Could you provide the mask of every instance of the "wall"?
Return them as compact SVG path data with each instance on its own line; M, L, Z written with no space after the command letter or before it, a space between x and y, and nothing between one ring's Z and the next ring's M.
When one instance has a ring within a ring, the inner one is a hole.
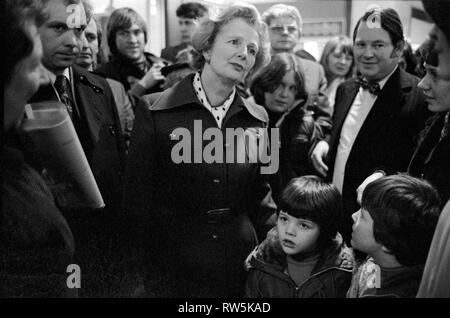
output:
M343 33L350 36L357 21L363 14L369 5L374 3L383 6L389 6L397 10L404 26L405 35L412 43L414 48L424 41L431 27L428 23L415 19L411 18L411 11L412 7L423 9L421 1L412 1L364 0L290 0L284 1L254 0L250 0L258 9L261 13L274 4L279 3L284 3L296 6L301 13L305 23L317 21L321 22L342 20L344 27ZM182 3L191 0L166 0L165 4L167 9L165 29L166 29L164 45L174 45L180 43L180 38L178 28L178 22L175 12L177 7ZM332 36L304 36L301 41L301 46L303 46L315 56L319 58L325 42ZM231 0L196 0L207 5L227 4Z
M431 24L411 18L411 11L413 7L423 9L421 1L382 1L352 0L351 25L351 31L353 29L359 19L364 13L369 5L374 4L374 3L382 7L390 7L394 9L398 12L404 28L404 33L407 39L409 39L413 45L413 49L425 40L431 27Z
M262 13L274 4L283 3L297 7L301 13L302 16L305 23L313 21L321 21L325 22L331 20L342 20L344 25L344 32L348 31L348 5L350 0L288 0L282 1L256 0L251 0L247 2L253 3L256 6L260 13ZM177 7L183 2L194 1L192 0L167 0L167 22L166 35L167 45L169 46L178 44L180 41L177 18L175 12ZM209 6L225 5L231 1L225 0L197 0L197 1ZM313 43L317 43L325 41L323 37L319 38L315 37L304 37L302 42ZM313 46L312 50L320 50ZM324 45L321 43L320 47Z

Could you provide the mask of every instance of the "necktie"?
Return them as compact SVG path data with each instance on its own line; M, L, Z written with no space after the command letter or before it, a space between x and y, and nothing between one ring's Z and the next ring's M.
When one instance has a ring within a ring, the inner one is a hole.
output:
M70 84L68 79L63 75L58 75L54 84L55 87L58 93L62 103L65 104L66 107L71 118L73 117L73 105L72 101L70 97Z
M376 95L378 95L381 90L381 89L378 83L377 82L371 83L370 84L367 80L360 77L359 76L356 80L356 84L361 87L365 90L368 90L371 94Z

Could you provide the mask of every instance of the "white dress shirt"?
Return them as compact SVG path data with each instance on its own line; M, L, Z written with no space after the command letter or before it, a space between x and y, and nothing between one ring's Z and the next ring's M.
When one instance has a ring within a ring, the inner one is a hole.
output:
M334 166L332 182L339 190L342 194L343 187L346 164L354 143L363 124L375 103L377 96L372 94L368 91L360 87L358 92L349 111L342 127ZM387 81L397 68L397 65L390 74L378 82L381 90L382 90Z

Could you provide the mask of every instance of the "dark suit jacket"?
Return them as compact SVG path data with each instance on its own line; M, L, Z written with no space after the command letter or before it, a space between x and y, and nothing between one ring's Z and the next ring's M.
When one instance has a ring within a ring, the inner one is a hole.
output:
M356 189L373 171L379 168L389 171L406 171L408 164L416 145L418 134L424 126L426 119L429 115L423 95L417 87L419 79L403 71L398 68L387 81L361 128L353 145L346 164L342 196L347 219L346 224L342 230L344 238L348 239L351 229L351 214L359 209L356 200ZM354 79L350 79L339 86L337 91L335 108L333 116L333 128L330 136L327 140L330 146L327 158L327 163L329 168L328 179L332 179L338 145L343 124L359 89Z
M161 54L161 58L162 58L171 62L174 63L176 62L176 55L182 50L188 47L186 43L181 43L181 44L174 46L169 47L162 49Z
M423 178L429 181L434 186L435 186L442 200L442 206L450 199L450 136L448 135L439 141L440 134L442 129L445 115L445 113L438 113L431 118L429 124L425 130L418 146L412 158L408 168L408 173L414 176Z
M121 136L121 128L118 114L113 95L109 86L105 79L101 77L88 72L81 68L73 65L73 80L75 101L76 105L80 112L81 119L76 126L76 130L83 148L99 187L108 211L111 208L116 209L119 207L122 195L122 177L125 159L125 150L123 138ZM40 88L30 102L36 102L48 100L59 100L51 84Z

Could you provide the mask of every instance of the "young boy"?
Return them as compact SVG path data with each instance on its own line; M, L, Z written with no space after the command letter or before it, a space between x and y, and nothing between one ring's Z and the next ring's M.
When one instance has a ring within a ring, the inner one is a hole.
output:
M359 266L355 267L351 286L347 294L348 298L367 297L415 297L419 286L425 262L433 234L440 212L439 206L440 199L435 189L426 181L405 175L394 175L383 177L367 185L363 193L361 209L352 215L354 222L351 243L354 248L369 255Z
M247 257L246 266L249 271L246 289L246 297L275 297L289 298L300 297L304 298L321 297L344 297L350 285L353 262L351 251L345 246L337 229L342 213L341 196L335 187L314 176L305 176L298 178L292 179L281 195L279 207L277 224L268 234L266 239Z

